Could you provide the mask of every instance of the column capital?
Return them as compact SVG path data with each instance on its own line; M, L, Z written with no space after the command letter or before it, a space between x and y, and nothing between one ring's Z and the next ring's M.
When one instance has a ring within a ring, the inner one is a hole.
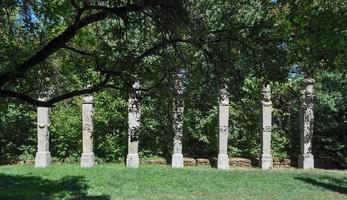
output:
M315 80L311 78L305 78L302 83L302 90L304 90L306 95L309 94L313 93L313 86L315 82Z
M308 106L313 107L308 104L311 104L313 102L314 94L314 86L313 84L315 83L314 79L310 78L306 78L308 79L304 79L303 84L304 96L304 100L305 102Z
M315 83L315 79L311 78L306 78L303 80L303 84L304 86L307 85L313 85Z
M265 102L271 102L271 89L270 85L265 85L267 86L263 86L262 90L263 100Z
M46 101L50 98L46 97L39 97L38 100L41 101Z
M88 94L86 95L84 95L82 101L83 104L93 104L94 103L93 100L94 99L92 95Z
M221 106L228 106L229 104L229 96L228 87L226 83L224 85L223 83L220 87L219 92L219 99L218 99L220 107Z
M271 107L272 105L272 101L261 101L263 107Z
M136 89L140 89L140 82L138 80L133 83L132 88L136 90Z

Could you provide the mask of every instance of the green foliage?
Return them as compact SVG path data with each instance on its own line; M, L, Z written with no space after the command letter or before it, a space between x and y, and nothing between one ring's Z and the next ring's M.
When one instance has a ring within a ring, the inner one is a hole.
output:
M51 143L50 146L52 156L56 157L62 160L68 160L73 161L73 160L77 161L81 154L82 141L81 114L81 98L77 99L73 99L69 101L62 102L53 108L50 117L51 117L50 140Z
M347 115L347 78L346 73L341 73L337 71L336 72L324 73L319 74L318 77L319 77L316 90L316 113L320 113L315 116L315 139L314 137L315 152L320 158L330 159L336 163L342 163L346 168L347 162Z
M260 100L261 100L259 91L261 87L256 79L251 77L244 80L243 85L239 84L239 88L231 92L230 117L230 131L229 131L231 138L229 141L229 148L231 148L231 155L237 157L242 157L255 158L260 155L261 133L261 107Z
M109 93L104 92L97 95L94 99L94 109L95 111L93 115L94 119L94 145L96 156L97 156L109 162L122 161L126 154L127 146L127 98L124 98L124 95L118 94L120 93L110 91Z
M100 160L109 162L123 161L127 150L127 102L132 82L137 78L141 83L141 106L140 153L142 157L159 156L169 159L171 155L173 134L172 125L173 74L180 68L184 70L186 77L183 149L185 156L198 157L211 157L217 155L218 120L218 90L221 79L229 78L230 108L229 155L256 158L260 155L261 123L261 86L269 82L272 87L273 117L272 146L273 156L281 158L296 158L299 152L299 105L298 93L302 78L310 76L316 79L314 149L315 157L333 160L346 166L347 147L346 124L347 103L346 50L347 39L345 10L347 2L314 0L300 1L237 1L215 0L163 1L151 0L146 2L154 6L145 11L128 13L121 16L113 16L89 25L78 31L67 43L57 45L66 47L56 51L43 61L35 65L25 73L15 73L16 78L0 88L28 95L33 98L49 94L54 97L99 83L105 77L109 78L104 91L95 94L94 133L95 153ZM138 1L66 1L62 0L22 1L6 0L0 2L0 74L11 70L28 59L73 24L78 10L71 2L83 7L85 2L110 7L125 6ZM0 162L10 162L17 159L33 159L36 147L35 108L10 99L0 99ZM58 103L52 108L50 148L55 159L62 161L77 161L81 153L81 96ZM83 13L82 17L95 13L100 10L90 10Z
M1 101L0 116L0 159L0 163L10 163L16 159L16 157L22 154L31 155L35 152L36 142L35 123L33 123L36 116L34 111L33 113L33 108L19 104L16 102Z

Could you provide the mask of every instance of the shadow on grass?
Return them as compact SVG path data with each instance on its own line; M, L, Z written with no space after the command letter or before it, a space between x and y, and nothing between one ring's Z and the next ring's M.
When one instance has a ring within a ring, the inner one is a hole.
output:
M310 177L304 176L306 177L297 177L294 179L300 180L306 183L323 188L329 190L343 194L347 194L347 180L344 178L337 178L328 176L324 176Z
M105 195L97 196L91 196L87 195L88 186L85 182L84 178L80 176L70 176L64 177L58 180L50 180L35 176L30 176L10 175L0 174L0 200L21 200L26 199L35 200L48 199L46 200L55 199L71 199L78 200L76 199L91 200L108 200L111 198Z

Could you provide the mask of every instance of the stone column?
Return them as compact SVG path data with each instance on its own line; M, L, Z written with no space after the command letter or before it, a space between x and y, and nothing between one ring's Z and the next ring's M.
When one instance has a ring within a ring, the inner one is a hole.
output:
M273 166L273 161L271 153L271 139L272 119L272 109L271 94L271 90L270 85L268 85L264 87L262 92L263 96L262 105L262 149L261 164L261 168L264 169L271 169Z
M298 160L298 164L300 168L307 169L314 168L314 158L312 154L312 141L313 133L314 111L314 106L313 102L314 92L313 85L315 81L311 78L306 78L303 82L303 89L301 92L302 97L301 98L302 100L300 112L300 147L301 145L300 154Z
M82 103L82 130L83 152L81 156L81 167L90 167L94 166L95 162L95 159L93 151L93 121L92 117L93 109L93 96L89 95L85 95L83 98Z
M49 111L50 109L47 107L37 107L37 137L38 141L37 146L37 151L35 159L35 167L46 167L50 165L52 161L51 156L49 150L49 128L50 124ZM45 98L39 98L39 100L43 101L48 100Z
M228 124L229 118L229 100L227 88L227 79L225 79L224 81L223 79L219 92L219 147L218 162L218 166L217 164L218 169L225 170L229 169L229 159L227 151L228 147L228 138L229 128Z
M137 80L132 86L135 91L136 92L133 92L129 95L128 106L128 146L127 163L126 161L127 167L135 168L138 168L139 164L138 145L138 134L140 126L140 110L138 98L139 93L138 89L140 88L140 84Z
M181 168L184 166L182 150L183 125L184 102L182 96L184 91L183 82L183 75L182 73L178 73L175 78L174 87L173 111L173 129L175 134L174 139L173 145L172 166L172 167L177 168Z

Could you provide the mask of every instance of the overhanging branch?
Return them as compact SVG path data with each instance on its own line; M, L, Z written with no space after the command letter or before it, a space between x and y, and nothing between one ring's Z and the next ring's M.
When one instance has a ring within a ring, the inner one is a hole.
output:
M51 55L57 51L65 46L67 42L71 40L77 33L81 29L86 26L92 23L106 19L110 15L115 15L121 17L130 12L135 12L139 11L144 8L144 4L142 0L139 4L131 4L126 6L118 7L114 7L110 8L102 6L87 6L82 9L85 10L95 10L98 12L86 16L81 18L76 18L73 24L66 28L65 31L60 34L49 42L34 55L27 60L20 64L16 66L11 70L0 75L0 86L2 89L5 84L9 82L17 79L25 73L29 69L47 59Z
M41 107L51 107L58 102L77 96L79 96L85 94L92 94L92 93L100 91L105 88L109 87L111 86L107 84L109 81L110 76L107 76L102 82L94 86L84 89L72 91L52 98L46 101L36 100L38 99L33 98L28 95L21 93L13 91L7 90L0 90L0 95L4 97L13 98L18 99L33 105Z

